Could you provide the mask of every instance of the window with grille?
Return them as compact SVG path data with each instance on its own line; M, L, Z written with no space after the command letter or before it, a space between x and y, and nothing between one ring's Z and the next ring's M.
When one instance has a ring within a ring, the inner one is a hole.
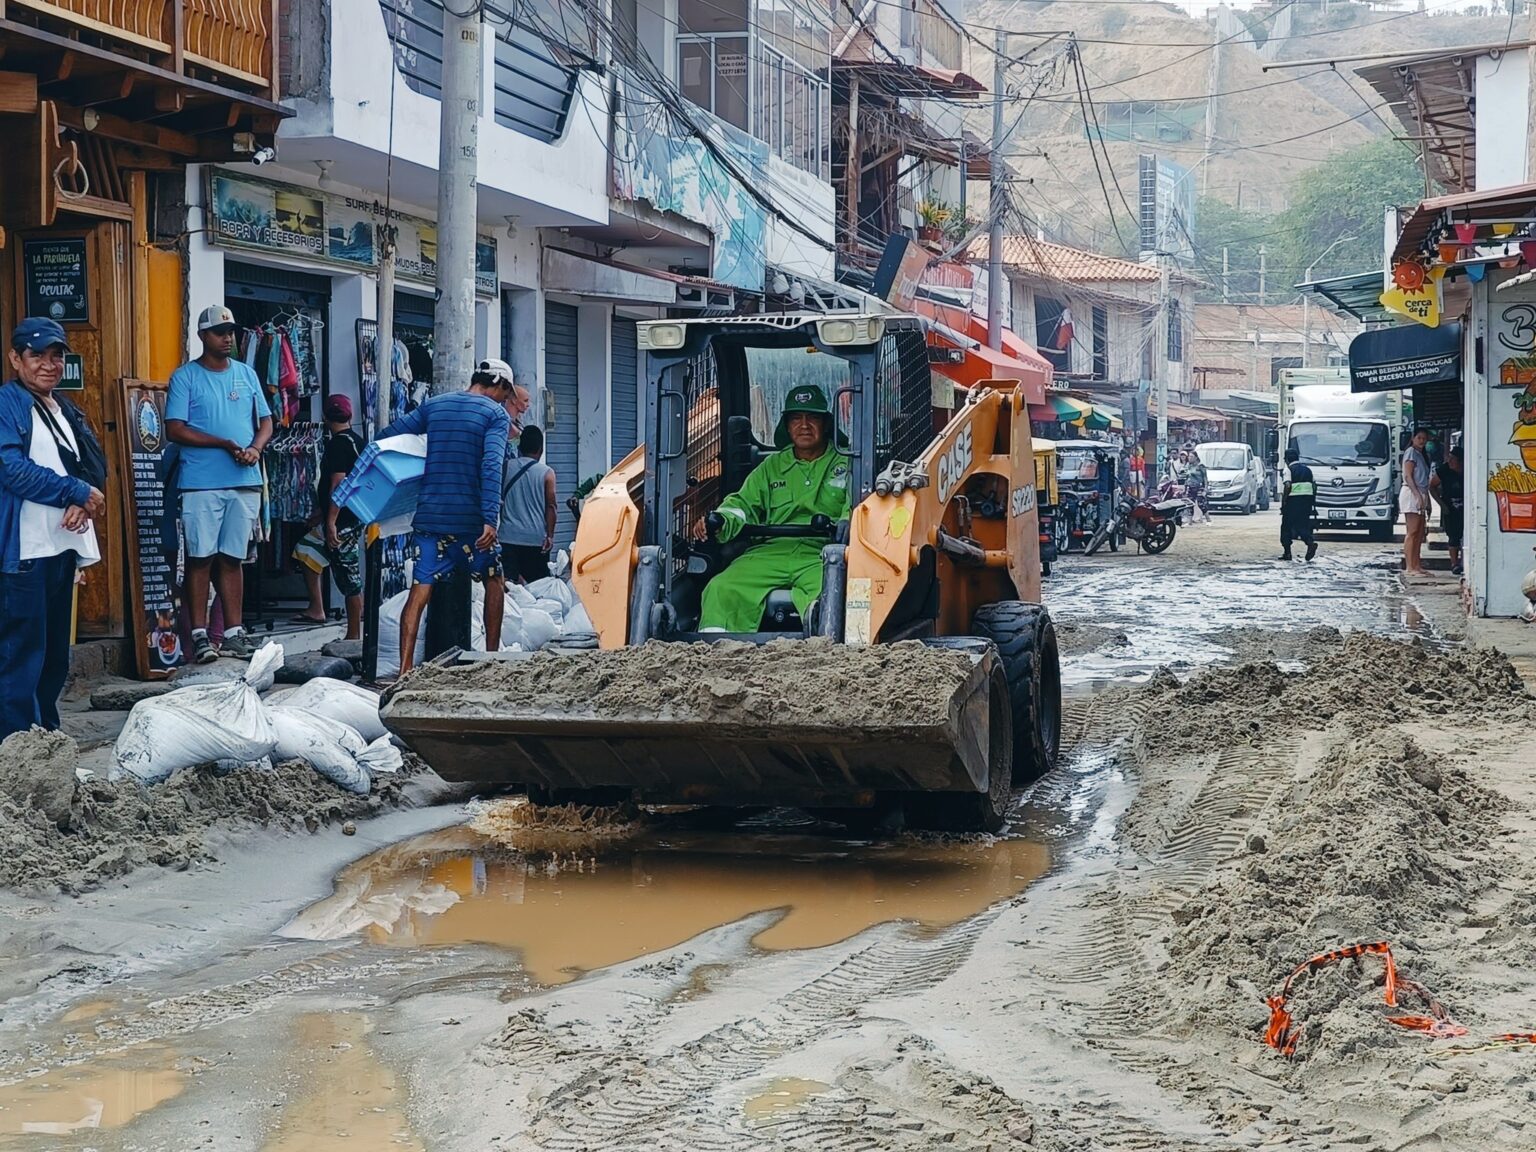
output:
M1184 347L1184 335L1182 311L1180 301L1169 299L1167 306L1167 361L1171 363L1179 363L1183 361Z
M925 335L920 329L889 330L882 338L875 370L875 443L874 472L877 476L892 460L913 462L933 439L932 386Z

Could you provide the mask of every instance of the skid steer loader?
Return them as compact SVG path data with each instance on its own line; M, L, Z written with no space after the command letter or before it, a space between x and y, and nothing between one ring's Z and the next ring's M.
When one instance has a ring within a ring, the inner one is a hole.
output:
M900 808L909 827L997 831L1005 818L1013 789L1053 767L1061 729L1057 637L1040 597L1041 564L1029 418L1023 392L1011 380L973 386L955 411L935 407L925 321L906 315L771 314L641 323L640 343L647 356L644 443L610 471L584 503L572 555L571 581L597 632L598 649L496 655L451 653L407 677L384 697L383 720L446 779L527 786L532 797L562 801L794 806L839 812L848 822ZM786 393L802 383L818 383L833 409L833 449L846 457L852 513L844 520L747 529L725 546L699 527L773 449L768 442ZM702 589L743 550L782 535L822 540L822 591L802 615L786 589L771 593L756 632L698 632ZM747 692L733 715L715 683L698 708L700 679L729 664L734 686L771 666L809 670L775 709ZM644 657L652 692L644 706L612 702L603 693ZM948 681L906 679L900 658L941 660ZM856 723L812 699L832 687L862 705Z

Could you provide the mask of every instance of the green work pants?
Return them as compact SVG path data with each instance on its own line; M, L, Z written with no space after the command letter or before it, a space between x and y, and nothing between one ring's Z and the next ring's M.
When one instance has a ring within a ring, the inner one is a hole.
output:
M802 620L811 603L820 595L823 577L820 541L799 539L768 540L750 548L707 584L702 595L700 629L716 628L731 632L755 632L759 629L768 595L776 589L788 588Z

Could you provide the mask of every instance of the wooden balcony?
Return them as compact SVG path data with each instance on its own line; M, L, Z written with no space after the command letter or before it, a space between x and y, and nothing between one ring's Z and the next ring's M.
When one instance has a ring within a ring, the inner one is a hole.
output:
M0 0L0 20L10 27L25 24L153 65L157 69L256 95L274 103L277 98L277 0Z

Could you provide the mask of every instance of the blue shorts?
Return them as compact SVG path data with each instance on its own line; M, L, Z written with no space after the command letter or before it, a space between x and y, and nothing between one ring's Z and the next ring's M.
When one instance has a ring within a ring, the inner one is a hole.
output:
M243 562L247 556L260 513L261 493L256 489L185 490L181 495L181 512L188 556L195 559L206 559L217 553Z
M473 538L462 539L451 535L437 535L418 532L412 537L419 554L413 568L414 584L433 584L444 581L458 571L467 570L472 579L482 583L502 576L501 557L497 548L481 551L475 547Z

